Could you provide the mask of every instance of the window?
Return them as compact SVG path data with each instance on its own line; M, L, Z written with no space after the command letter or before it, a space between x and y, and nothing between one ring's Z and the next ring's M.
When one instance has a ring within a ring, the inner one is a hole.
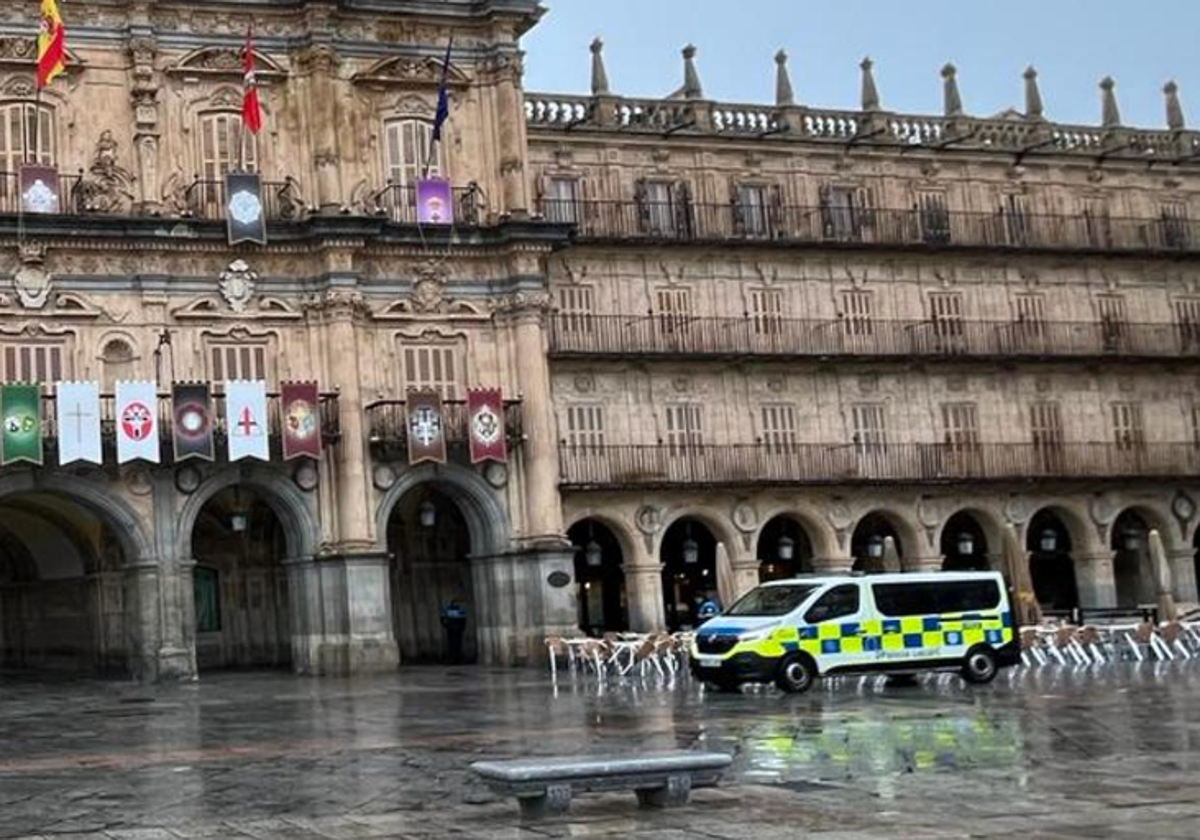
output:
M1052 472L1061 466L1064 440L1060 405L1056 402L1038 402L1030 405L1030 429L1034 458L1042 471Z
M1165 202L1160 205L1160 214L1161 244L1166 247L1177 248L1188 246L1190 240L1190 225L1187 205L1182 202Z
M751 237L763 237L769 234L769 205L767 188L760 185L741 184L737 186L735 192L735 225L737 233Z
M430 177L443 176L444 168L441 158L441 144L438 145L438 154L430 157L433 126L429 121L415 119L401 119L384 123L387 176L388 183L405 187L415 187L416 181L424 176L427 165Z
M1001 603L1000 592L995 580L959 581L928 583L883 583L871 584L876 605L881 614L894 618L917 616L981 612L995 610Z
M589 286L562 286L557 289L558 308L559 312L558 323L562 332L575 333L592 333L594 328L593 318L595 305L594 287Z
M1112 424L1114 437L1117 448L1122 451L1139 451L1145 446L1145 440L1142 407L1139 403L1113 403L1112 408Z
M1040 337L1044 333L1045 321L1045 301L1043 296L1038 294L1020 294L1014 297L1014 310L1015 320L1024 335Z
M212 633L221 631L220 588L220 576L218 570L197 565L193 571L196 633Z
M567 442L569 446L577 448L602 448L605 444L604 407L600 405L574 405L567 408L566 422Z
M564 224L575 224L579 221L578 202L579 183L576 178L564 177L552 177L547 180L543 211L544 219L549 222Z
M852 406L853 440L858 451L861 455L878 453L886 451L888 440L886 418L886 406L879 404L862 404Z
M872 310L872 297L869 292L858 290L849 290L841 292L841 313L843 320L843 331L846 336L869 336L873 334Z
M114 389L116 381L125 380L131 380L135 378L135 359L134 352L127 341L118 338L108 341L102 350L101 359L103 370L103 387L110 391Z
M447 344L405 344L402 349L405 391L420 390L432 390L438 392L445 401L458 399L461 378L458 367L459 361L455 346Z
M818 588L814 584L788 584L760 587L753 590L735 603L724 615L736 617L776 617L788 615L801 604Z
M925 192L917 194L916 206L920 237L921 241L930 244L945 244L951 241L950 217L945 194L940 192Z
M980 444L978 422L977 406L973 403L950 403L942 405L942 415L944 442L951 452L973 452L978 450Z
M1195 349L1200 343L1200 298L1181 298L1174 301L1175 316L1179 334L1184 349Z
M791 453L796 447L796 421L795 408L791 405L781 404L779 405L765 405L761 407L761 424L762 440L768 451L773 454Z
M1029 222L1028 203L1025 195L1018 194L1010 194L1003 197L1001 205L1000 214L1003 225L1002 230L1003 244L1023 246L1028 244L1029 236Z
M689 289L680 287L658 288L655 293L655 306L657 313L658 328L662 333L669 334L686 332L691 320L691 294Z
M267 360L267 343L224 343L209 344L210 372L210 379L215 382L221 382L233 380L255 380L268 381Z
M228 172L240 170L257 171L256 146L252 133L242 131L241 114L220 112L201 115L200 122L201 177L207 181L220 182ZM242 145L242 153L237 152L239 140Z
M1109 207L1106 199L1098 198L1093 198L1085 200L1082 212L1087 241L1090 246L1098 248L1106 248L1112 246L1112 234Z
M21 165L27 162L51 165L56 162L56 128L53 110L48 107L25 102L13 102L0 105L0 170L12 173L17 173Z
M821 189L820 197L824 237L840 241L857 241L861 239L868 219L866 212L866 195L861 189L832 186L826 186Z
M821 596L808 610L805 615L805 621L810 624L814 624L843 618L857 614L860 608L860 588L858 584L847 584L834 587Z
M760 289L751 291L751 315L754 334L762 336L771 335L780 335L783 331L783 318L784 300L782 291L777 289Z
M1126 301L1122 296L1106 295L1097 298L1097 310L1100 324L1101 334L1105 350L1118 350L1126 333L1127 321Z
M934 293L929 296L930 316L934 336L940 339L960 339L964 333L963 308L962 296L957 293Z
M689 236L690 188L684 183L674 183L667 181L650 181L644 180L637 183L636 194L640 226L643 232L658 236L673 238Z
M1200 404L1192 404L1189 409L1189 418L1193 447L1200 450Z
M703 446L702 406L697 404L680 404L666 407L666 428L668 449L671 455L681 454L690 448Z
M62 381L69 372L65 369L66 353L65 342L31 343L7 343L3 344L4 374L4 381L11 382L43 383Z

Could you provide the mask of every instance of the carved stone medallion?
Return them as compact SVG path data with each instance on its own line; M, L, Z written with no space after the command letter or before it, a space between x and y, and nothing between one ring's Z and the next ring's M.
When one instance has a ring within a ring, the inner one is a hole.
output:
M235 259L220 276L220 291L223 297L235 313L242 313L253 296L257 279L257 275L243 259Z

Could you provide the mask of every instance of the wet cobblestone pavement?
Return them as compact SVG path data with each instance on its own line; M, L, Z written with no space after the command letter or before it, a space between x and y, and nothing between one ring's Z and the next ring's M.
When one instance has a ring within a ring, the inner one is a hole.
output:
M653 684L561 683L556 693L540 672L469 669L414 669L386 677L348 681L303 679L275 673L209 675L199 684L160 687L0 678L0 838L33 837L146 840L186 838L536 838L559 837L715 838L1200 838L1200 663L1109 667L1092 673L1050 668L1004 676L993 687L970 689L955 678L930 679L915 687L888 687L880 681L838 683L795 698L764 690L738 695L707 695L690 682L672 691ZM567 817L522 826L514 800L497 799L465 773L468 763L483 758L681 748L722 749L736 754L734 771L721 789L694 793L690 807L668 811L638 811L633 794L580 797Z

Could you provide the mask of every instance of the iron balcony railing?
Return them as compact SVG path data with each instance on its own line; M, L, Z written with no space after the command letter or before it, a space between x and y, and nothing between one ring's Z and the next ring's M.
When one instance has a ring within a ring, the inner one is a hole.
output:
M408 442L407 403L402 400L385 400L367 405L365 410L371 445L383 454L393 454L406 452ZM458 450L465 450L470 440L468 425L469 418L466 400L444 400L442 404L446 441L453 454ZM519 446L523 437L522 405L520 400L505 400L504 407L506 436L510 449Z
M89 211L87 198L83 189L83 173L74 174L60 173L58 177L59 214L68 215L78 215ZM22 208L19 173L0 171L0 214L21 214Z
M376 215L385 216L394 223L406 225L414 225L418 223L418 218L415 186L390 183L373 195L371 199L372 204L368 209ZM484 193L476 184L463 187L454 187L451 192L454 209L453 225L465 227L476 227L483 224L486 214L486 205Z
M918 209L864 209L855 207L706 204L684 200L661 202L642 200L625 201L542 199L540 210L546 220L575 226L579 240L725 243L746 242L857 247L880 246L924 249L958 247L1015 250L1194 253L1200 249L1200 223L1169 214L1156 218L1125 218L1080 214L1042 214L1001 211L990 213Z
M223 221L227 216L227 191L224 179L203 179L196 177L183 192L183 207L179 208L182 216L206 220ZM272 222L300 221L307 215L307 210L299 194L297 182L290 177L282 181L263 181L261 187L264 220Z
M1200 475L1200 445L1191 442L1118 445L1114 443L1009 444L997 443L966 445L908 443L866 446L860 444L628 445L596 446L560 445L561 486L575 489L640 488L817 484L835 485L861 483L951 483L969 481L1029 481L1116 478L1182 478Z
M114 394L102 394L100 398L101 441L106 462L116 462L116 400ZM322 438L327 445L337 442L341 436L341 425L338 394L324 392L320 397L320 415ZM59 434L56 409L56 396L42 395L42 420L43 442L47 462L52 463L56 457ZM171 394L158 394L158 417L162 459L165 464L173 461L173 419ZM282 458L281 396L277 393L269 393L267 397L268 431L272 459ZM216 458L221 459L227 457L227 435L224 394L214 393L212 397L214 438Z
M791 319L768 315L751 315L739 318L694 317L671 313L636 316L559 312L551 319L550 350L555 357L616 357L628 355L670 357L927 357L1044 358L1049 357L1200 358L1200 324L1167 324L1040 321L971 321L952 319L910 321L857 318L819 319Z

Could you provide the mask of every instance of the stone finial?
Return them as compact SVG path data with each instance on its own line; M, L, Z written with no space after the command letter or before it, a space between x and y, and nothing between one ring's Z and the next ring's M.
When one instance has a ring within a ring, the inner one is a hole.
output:
M1166 118L1168 128L1173 131L1182 131L1186 129L1186 120L1178 93L1178 84L1174 81L1170 81L1163 88L1166 101Z
M951 63L947 63L942 69L941 74L944 81L944 116L949 117L963 116L963 105L958 86L956 75L957 71L955 66Z
M1100 83L1102 94L1102 127L1106 129L1119 128L1123 125L1115 93L1115 81L1110 77L1105 77Z
M605 96L610 94L609 82L603 58L603 50L604 44L601 38L596 37L589 47L592 55L591 78L591 88L593 96Z
M785 50L780 49L775 56L775 62L777 66L776 75L776 107L789 107L795 105L795 98L788 68L788 55Z
M1025 85L1025 115L1027 119L1041 121L1044 117L1044 107L1038 83L1038 71L1030 65L1024 73Z
M881 110L879 94L873 74L873 61L867 56L860 65L862 76L861 110L868 112Z
M703 99L703 89L695 62L697 48L689 43L681 52L684 59L684 82L681 94L684 99Z

